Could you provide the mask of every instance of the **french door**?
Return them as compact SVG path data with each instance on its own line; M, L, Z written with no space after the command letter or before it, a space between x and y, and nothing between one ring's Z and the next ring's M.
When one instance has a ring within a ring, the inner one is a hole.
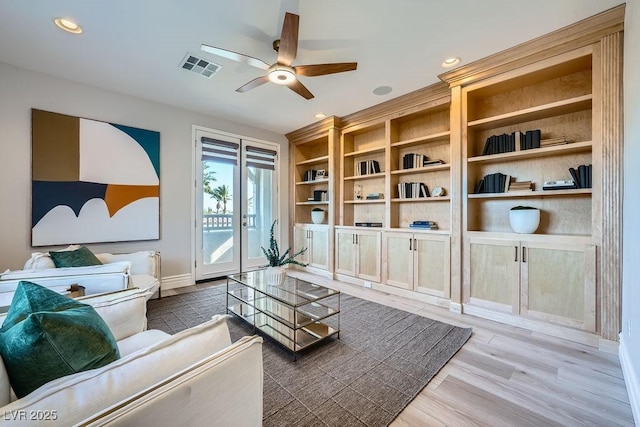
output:
M270 226L278 216L278 158L279 148L277 144L241 138L226 134L196 129L196 145L195 180L196 184L195 253L195 280L202 280L255 269L267 263L260 246L268 247Z

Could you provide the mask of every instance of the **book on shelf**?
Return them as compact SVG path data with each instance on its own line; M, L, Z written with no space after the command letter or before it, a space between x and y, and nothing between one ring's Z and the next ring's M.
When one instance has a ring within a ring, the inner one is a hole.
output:
M355 222L355 226L366 227L382 227L382 223L380 222Z
M540 141L540 147L545 147L568 144L568 142L565 137L560 137L558 138L553 138L545 139Z
M516 183L512 183L512 177L498 172L492 174L486 175L476 184L474 192L475 194L494 193L504 193Z
M508 192L529 191L533 191L533 186L531 181L515 181L511 182L507 191Z
M313 200L316 201L328 201L328 191L324 190L314 190L313 193Z
M413 221L409 226L410 228L414 228L427 229L435 230L439 228L436 222L434 221Z
M408 153L403 156L400 162L400 168L403 170L419 168L435 164L443 164L444 162L439 159L429 159L429 157L425 155L416 153Z
M524 149L526 150L536 148L540 148L541 134L541 130L538 129L534 130L529 130L525 132L525 145Z
M304 172L303 179L305 182L313 181L316 179L317 171L317 170L312 169Z
M377 173L381 173L379 162L376 160L368 160L364 161L356 161L355 166L355 175L357 176L368 175Z
M398 197L402 199L421 198L431 197L428 187L424 183L416 182L406 182L404 183L400 183L397 185L398 191Z
M521 140L521 134L519 131L509 134L493 135L487 138L483 147L482 155L488 155L497 154L515 151L517 142Z
M370 193L366 196L366 200L373 200L384 199L384 193Z
M588 165L580 165L576 168L569 168L569 171L572 177L575 184L574 188L592 188L592 164Z

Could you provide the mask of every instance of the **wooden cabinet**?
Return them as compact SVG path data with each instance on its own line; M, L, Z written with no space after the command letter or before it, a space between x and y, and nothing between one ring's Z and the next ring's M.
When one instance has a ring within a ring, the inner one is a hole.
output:
M383 283L388 285L449 299L450 295L450 237L446 235L441 235L422 233L392 232L383 232Z
M380 261L381 263L381 233L377 231L346 229L348 228L337 228L335 233L336 249L336 273L342 274L353 277L369 281L380 282L381 276Z
M334 269L333 263L334 243L333 227L336 223L337 211L334 204L337 198L339 136L340 130L340 120L336 117L330 117L305 128L292 132L286 135L290 142L290 164L291 200L289 213L293 231L291 246L295 248L308 247L304 262L309 264L308 270L332 277ZM311 213L316 207L325 211L324 222L318 225L312 224Z
M573 327L592 332L596 331L596 297L595 286L596 254L595 246L586 242L582 239L572 242L566 238L561 241L557 239L546 241L542 239L518 240L503 238L470 237L466 241L465 275L464 281L468 297L466 303L471 305L506 313Z
M329 230L328 226L320 225L296 225L294 228L294 249L296 252L304 248L308 249L302 254L298 260L309 265L308 267L324 270L329 270Z

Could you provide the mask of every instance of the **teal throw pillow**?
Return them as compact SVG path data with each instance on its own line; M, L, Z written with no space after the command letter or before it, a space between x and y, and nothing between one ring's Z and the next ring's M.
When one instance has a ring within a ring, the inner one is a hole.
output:
M120 357L116 341L108 326L93 307L66 297L42 286L30 282L20 281L5 320L0 330L0 352L7 371L10 383L17 397L21 398L46 383L60 377L104 366L116 360Z
M49 253L52 260L57 268L66 267L77 267L97 265L102 265L102 263L89 249L83 246L78 249L71 251L53 251Z

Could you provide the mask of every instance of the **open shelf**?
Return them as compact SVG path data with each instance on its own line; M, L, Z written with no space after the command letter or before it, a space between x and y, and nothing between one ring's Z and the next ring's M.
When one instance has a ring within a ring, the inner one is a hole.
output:
M436 164L434 165L416 168L404 169L391 171L391 175L397 175L414 174L427 172L431 172L443 170L449 170L451 166L450 164Z
M317 205L328 205L329 203L329 201L308 201L304 202L296 202L297 207L298 206Z
M395 198L391 199L391 203L407 203L409 202L414 203L418 203L441 202L446 202L450 201L450 196L444 196L442 197L432 197L410 198Z
M592 94L572 98L507 113L495 116L472 121L467 124L470 129L481 130L494 128L551 117L590 109L592 106Z
M374 200L345 200L344 203L347 204L384 204L385 200L383 199L376 199Z
M309 181L304 181L296 182L295 185L311 185L318 184L327 183L330 181L327 179L321 179L317 180Z
M363 155L368 154L372 154L386 151L384 146L381 147L377 147L365 149L347 153L344 154L344 157L350 157Z
M311 165L317 164L324 163L328 162L330 156L326 155L302 161L296 163L296 166Z
M566 144L548 147L530 149L528 150L519 150L510 152L491 155L477 156L467 159L469 163L495 163L504 161L536 158L583 152L587 152L592 150L592 141L586 141L584 142L568 143Z
M352 176L344 177L345 182L346 181L353 180L363 180L379 178L384 178L386 173L382 172L380 173L368 174L364 175Z
M450 136L450 131L446 131L414 138L406 140L395 142L390 144L390 148L401 148L408 147L425 144L436 141L447 140Z
M533 198L548 197L571 196L590 196L592 193L592 188L582 188L578 189L554 190L523 191L519 192L493 193L470 194L468 196L469 199L487 199L510 198Z

